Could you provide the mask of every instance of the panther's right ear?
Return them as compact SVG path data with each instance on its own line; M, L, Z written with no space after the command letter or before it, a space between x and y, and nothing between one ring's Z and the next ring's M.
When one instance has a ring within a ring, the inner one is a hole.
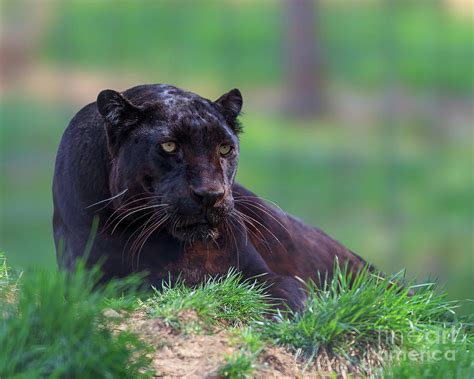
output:
M110 125L117 126L121 128L128 127L134 124L139 120L141 113L141 108L134 105L120 93L113 90L107 89L100 92L97 98L97 105L99 112Z
M107 89L99 93L97 100L97 104L98 110L106 122L106 131L109 150L113 156L115 155L121 140L121 136L127 131L137 124L143 114L143 109L133 104L119 92Z

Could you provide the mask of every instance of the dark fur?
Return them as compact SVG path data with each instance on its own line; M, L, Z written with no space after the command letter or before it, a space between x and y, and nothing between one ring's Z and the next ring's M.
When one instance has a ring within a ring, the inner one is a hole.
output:
M65 131L58 151L53 186L54 208L54 236L60 265L71 270L77 258L83 256L91 231L94 216L98 216L99 224L88 259L91 264L102 259L105 279L125 276L134 271L147 271L149 282L158 287L164 279L181 277L189 284L199 283L208 276L223 274L234 266L246 277L257 276L268 283L273 296L284 300L294 309L300 309L306 299L301 282L294 278L319 280L318 272L330 277L336 257L353 271L359 271L365 264L362 259L318 229L309 226L264 201L234 181L238 161L240 124L237 119L243 104L239 90L233 90L213 102L192 93L167 85L141 85L120 93L110 90L101 91L96 102L88 105L78 112ZM161 144L168 141L177 142L178 150L170 154L163 151ZM230 144L234 148L228 156L219 155L219 144Z

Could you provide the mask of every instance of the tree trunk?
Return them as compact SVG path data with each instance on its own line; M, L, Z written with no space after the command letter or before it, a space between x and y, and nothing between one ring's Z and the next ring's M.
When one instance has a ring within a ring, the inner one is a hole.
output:
M316 19L317 5L316 0L286 0L285 8L286 30L286 56L285 58L287 70L287 90L285 96L285 108L291 114L298 117L311 117L320 115L323 110L323 87L321 69L320 47L317 37Z

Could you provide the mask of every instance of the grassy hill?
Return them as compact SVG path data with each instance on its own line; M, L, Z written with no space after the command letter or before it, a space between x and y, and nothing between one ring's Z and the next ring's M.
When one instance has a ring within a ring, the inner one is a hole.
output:
M350 375L422 378L468 378L474 375L472 325L467 325L455 314L456 304L447 300L434 284L417 285L413 296L395 286L390 286L390 281L403 279L399 275L387 280L364 273L350 286L344 269L338 269L334 279L320 290L309 284L309 297L305 311L299 315L269 308L265 288L250 281L242 281L237 273L230 271L225 277L211 279L196 288L188 288L182 283L164 286L164 291L138 291L139 277L113 282L97 290L91 291L100 273L97 269L87 272L80 265L74 275L49 271L26 272L22 275L11 273L3 256L0 262L0 377L14 378L94 377L98 378L172 376L240 378L251 377L293 377Z

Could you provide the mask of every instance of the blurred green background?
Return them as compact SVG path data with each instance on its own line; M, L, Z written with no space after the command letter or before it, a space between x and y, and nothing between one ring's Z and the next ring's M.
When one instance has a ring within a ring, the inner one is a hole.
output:
M452 298L470 298L473 290L473 121L474 13L472 3L463 0L373 1L237 1L97 1L3 1L0 44L2 65L0 86L1 168L1 220L0 249L5 251L12 266L55 265L51 225L51 181L56 150L63 130L74 114L105 88L123 90L139 83L170 83L214 99L231 88L239 87L244 95L243 135L238 180L250 189L322 229L382 269L392 273L407 267L409 277L438 278L447 288ZM463 305L463 313L474 310L473 303Z

